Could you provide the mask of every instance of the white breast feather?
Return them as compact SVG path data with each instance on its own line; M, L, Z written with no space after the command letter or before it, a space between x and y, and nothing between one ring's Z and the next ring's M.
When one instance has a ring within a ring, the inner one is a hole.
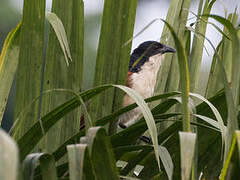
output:
M141 70L137 73L133 73L131 77L133 79L130 79L132 87L131 88L133 89L141 95L144 99L152 96L153 95L157 77L157 75L163 59L163 55L158 54L149 58L150 59L146 62L144 64L141 68ZM141 113L141 111L139 107L135 108L135 109L124 114L119 117L119 122L124 124L127 126L134 123L138 118ZM125 95L123 105L124 107L134 103L134 100L127 95Z

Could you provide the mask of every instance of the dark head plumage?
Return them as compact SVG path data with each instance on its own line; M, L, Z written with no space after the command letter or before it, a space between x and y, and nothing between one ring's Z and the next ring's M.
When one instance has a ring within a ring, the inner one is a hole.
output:
M167 46L155 41L146 41L138 46L133 52L131 55L129 65L129 71L132 72L139 72L141 68L141 67L145 62L149 60L149 57L159 54L163 54L169 52L176 52L174 49L168 46ZM134 63L138 60L137 64Z

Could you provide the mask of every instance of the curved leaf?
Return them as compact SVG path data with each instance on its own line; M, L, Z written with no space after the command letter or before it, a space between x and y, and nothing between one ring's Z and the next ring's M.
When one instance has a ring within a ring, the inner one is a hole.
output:
M109 136L107 136L105 129L100 127L93 127L88 130L88 131L86 135L87 143L89 149L89 153L91 158L93 167L97 176L102 178L100 179L104 180L108 180L110 176L113 179L118 179L118 171L116 165L116 161L114 156L113 149L112 149Z
M23 162L23 166L24 178L26 180L33 180L34 178L34 171L38 164L38 160L40 162L40 166L43 180L57 180L57 173L55 165L55 161L53 156L49 154L45 153L34 153L28 155Z
M174 167L173 162L169 153L167 149L163 146L159 146L159 152L160 158L162 162L164 167L169 180L171 180L173 175L173 171Z
M64 54L65 60L68 67L69 65L69 60L72 61L70 50L68 43L67 36L63 25L61 21L57 16L57 15L51 12L47 12L46 14L46 18L49 22L54 30L59 42L61 47Z
M67 147L68 153L69 167L70 179L73 180L91 179L95 179L96 177L95 173L93 169L92 162L91 162L87 146L86 144L79 144L75 145L68 145Z
M162 20L167 26L169 29L173 37L177 50L178 60L180 73L180 77L182 96L182 103L183 121L183 130L186 131L190 132L190 114L188 108L189 89L190 88L189 85L190 81L189 78L188 59L186 55L186 53L180 40L177 36L172 27L164 20Z
M64 116L79 106L80 106L79 98L78 97L74 97L74 98L70 100L59 106L41 118L41 120L37 122L19 139L17 141L20 151L20 160L22 161L27 154L33 149L43 136L42 132L41 134L40 122L42 122L45 132L48 132L50 128ZM114 85L103 85L98 87L79 93L79 97L81 97L84 102L85 102L90 99L104 91L112 87L114 87ZM150 98L147 99L149 100L155 100L163 98L168 96L172 96L178 94L177 92L173 93L170 93L165 95L161 95ZM136 105L129 105L134 107ZM124 112L126 111L121 111ZM114 114L117 115L119 114ZM14 133L15 129L13 132Z
M7 101L14 77L17 67L18 63L19 49L19 37L22 22L20 22L15 29L12 30L8 35L4 43L2 51L0 57L0 83L2 84L0 87L0 125L2 120L7 102Z

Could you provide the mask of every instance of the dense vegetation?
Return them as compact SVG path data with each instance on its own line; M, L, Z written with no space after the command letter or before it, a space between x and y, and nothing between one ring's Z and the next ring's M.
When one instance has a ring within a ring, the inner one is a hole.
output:
M83 0L70 0L66 1L52 0L52 12L45 13L45 0L24 0L23 17L18 26L7 35L0 57L0 124L3 117L10 89L16 74L16 98L14 123L8 134L0 129L0 179L80 179L181 179L185 180L194 179L237 179L240 175L239 170L240 154L239 108L240 56L240 37L237 12L230 13L223 17L216 15L211 15L211 10L216 0L199 0L199 7L197 13L189 11L191 0L171 0L166 20L160 19L155 19L151 22L137 35L133 37L133 31L138 0L105 0L95 71L94 88L82 91L83 71L84 23L84 5ZM176 55L167 55L160 69L154 96L145 100L130 88L124 86L126 77L132 39L142 33L155 21L161 21L164 25L161 42L174 46L177 51ZM206 77L207 85L205 89L199 87L200 70L204 48L204 41L209 42L215 53L212 59L210 75ZM142 109L143 116L138 122L123 130L117 130L116 123L118 116L138 106ZM209 18L216 20L224 26L223 30L216 25L211 23L222 36L221 42L215 48L205 35ZM128 93L137 103L121 109L123 93ZM139 137L144 133L151 137L153 144L146 144L139 141ZM195 14L196 21L187 27L188 14ZM45 19L51 26L49 32L45 31ZM82 126L81 118L84 114L85 127ZM197 93L200 88L204 96ZM49 39L43 39L47 33Z

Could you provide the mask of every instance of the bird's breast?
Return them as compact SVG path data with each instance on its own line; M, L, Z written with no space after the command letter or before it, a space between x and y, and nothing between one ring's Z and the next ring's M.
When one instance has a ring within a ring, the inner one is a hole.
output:
M157 77L158 71L161 65L163 56L161 55L156 55L151 57L150 57L148 61L145 62L142 66L140 71L136 73L130 72L128 74L127 86L128 86L138 92L143 98L147 98L152 96L153 95ZM141 111L139 107L136 108L124 114L119 117L119 123L121 123L127 126L128 126L136 121L141 113ZM124 107L136 102L127 94L124 96L123 105Z
M142 66L140 71L137 73L133 73L131 76L132 87L131 88L138 92L141 95L145 98L147 98L153 95L157 78L157 75L162 62L162 55L156 55L151 57L150 57L148 61Z

